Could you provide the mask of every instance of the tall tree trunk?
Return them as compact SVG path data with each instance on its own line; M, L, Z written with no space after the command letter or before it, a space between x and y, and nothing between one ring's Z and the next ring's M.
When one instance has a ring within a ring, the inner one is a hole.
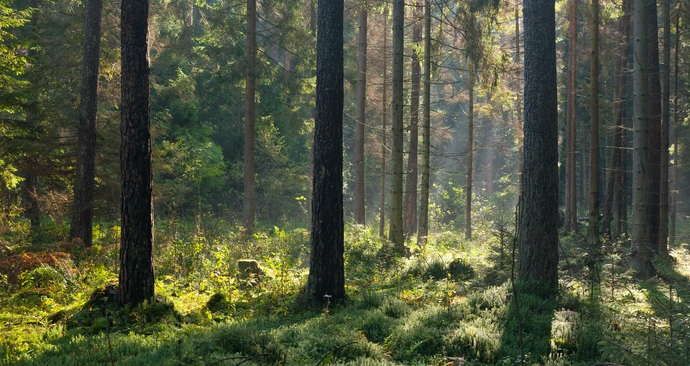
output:
M310 266L306 295L308 300L315 303L337 302L345 298L344 273L344 247L343 238L344 232L343 209L342 145L343 89L343 16L344 6L342 0L319 2L318 10L317 59L316 111L314 137L314 165L311 239L312 243Z
M679 57L679 44L680 34L679 29L681 9L682 3L679 3L678 14L676 18L675 31L676 31L675 44L674 65L675 63L674 76L674 133L673 156L674 163L673 166L673 180L671 212L669 236L670 236L670 245L672 248L675 244L677 211L679 171L678 138L678 126L679 128L678 120L679 116L678 103Z
M617 46L614 76L614 124L612 132L612 145L609 171L606 188L606 197L603 214L602 225L602 236L617 238L620 234L620 214L616 212L616 219L613 224L613 230L611 230L615 208L620 198L621 191L625 189L621 184L621 175L623 175L625 170L621 163L621 158L625 151L622 143L625 132L624 128L626 104L625 99L626 91L626 77L625 70L627 66L629 23L629 1L626 0L623 5L623 14L619 19L618 23L619 41Z
M472 198L474 143L474 89L475 67L474 62L470 61L468 87L469 96L468 115L468 141L466 185L465 191L466 195L465 220L465 239L470 240L472 236L472 221L471 216Z
M658 25L656 0L647 2L648 40L648 62L649 74L648 79L649 87L648 92L649 117L648 124L649 169L648 173L649 193L648 201L649 239L650 248L654 253L659 254L660 197L661 127L661 93L659 67Z
M555 293L558 287L558 168L558 135L555 32L555 4L553 0L525 0L523 9L525 42L524 99L525 103L523 188L520 202L519 231L518 281L530 292L543 296Z
M72 219L70 229L70 237L74 239L79 238L85 247L90 247L92 242L93 197L94 189L96 141L96 127L98 96L98 85L102 12L103 5L101 0L88 0L86 4L86 15L84 27L84 45L83 52L81 90L80 96L76 172L74 186L74 197L72 207Z
M246 62L245 111L244 138L244 195L243 218L244 236L251 236L254 232L256 208L255 175L255 70L256 48L256 0L247 0L247 29L246 52Z
M387 48L387 30L388 6L386 5L384 9L383 19L384 22L383 27L384 31L383 40L383 48L382 52L383 56L383 68L382 107L383 113L381 145L382 162L381 171L381 197L380 210L379 233L380 238L385 236L385 224L386 206L385 208L387 170L386 169L386 158L387 150L386 146L387 136L387 120L388 112L387 89L388 89L387 66L388 53Z
M366 102L367 50L367 4L364 0L360 5L359 18L359 41L358 64L358 82L357 105L357 121L355 131L355 155L354 159L355 177L355 222L360 225L366 225L365 208L365 182L364 159L365 124Z
M389 232L390 240L394 243L395 251L399 254L404 254L403 217L402 207L403 195L403 94L403 54L404 24L404 0L393 0L393 69L392 73L393 85L392 147L392 160L393 164L392 171L391 207L390 226Z
M577 198L576 175L576 153L577 149L576 144L576 99L577 57L577 31L578 9L578 0L570 0L569 37L568 60L568 84L567 107L567 143L566 164L565 223L564 228L565 232L572 232L577 230Z
M592 0L591 19L592 44L591 59L590 96L590 110L591 116L590 133L590 186L588 240L591 250L598 250L599 242L599 153L599 88L598 84L599 74L599 0Z
M662 116L660 136L660 204L658 253L660 257L666 259L669 255L668 249L669 203L669 159L670 105L670 45L670 0L662 0L663 24L663 42L664 46L663 53L663 67Z
M421 153L422 157L421 170L421 191L419 217L418 244L425 245L427 242L429 227L429 201L430 179L430 85L430 72L431 34L430 30L431 24L431 0L424 0L424 6L425 10L424 19L424 48L423 71L423 93L422 134L422 142Z
M149 5L148 0L123 0L121 7L121 81L122 87L121 96L121 148L120 152L122 189L121 200L121 233L120 266L118 297L120 303L134 306L153 297L154 292L153 248L153 207L152 190L153 186L151 149L149 80L150 70L148 54L148 23Z
M23 214L30 222L30 231L33 235L40 231L40 222L41 216L38 193L38 175L36 169L38 163L37 152L27 154L23 161L22 175L24 179L21 199L22 197ZM26 108L26 115L25 120L27 126L33 127L38 124L38 105L36 93L30 93ZM29 24L32 41L38 41L39 34L38 29L38 24L40 5L38 0L29 0L30 7L37 9L32 14ZM27 69L28 79L31 84L35 84L38 76L32 72L32 68ZM35 56L36 51L31 47L28 51L29 58Z
M420 20L422 6L419 0L414 12L416 21L413 27L413 40L414 46L412 50L411 75L410 108L410 124L409 128L410 134L406 182L405 187L404 216L404 230L406 235L409 236L417 231L417 209L418 161L418 133L419 111L420 87L421 71L420 62L417 50L422 40L422 25Z
M521 93L522 89L521 76L520 69L521 71L520 39L520 21L519 10L520 0L516 0L515 9L515 42L516 54L515 61L518 71L517 83L516 87L517 91L516 96L516 116L515 131L517 143L518 159L518 165L517 182L520 193L522 189L523 155L524 137Z
M649 241L649 213L647 207L649 203L648 169L649 159L649 142L648 138L649 122L648 106L649 78L649 62L648 55L649 51L648 36L649 38L646 0L634 0L634 14L633 18L634 44L634 111L633 144L633 222L631 257L631 266L636 277L644 279L649 278L652 274L653 269L651 261L652 252Z

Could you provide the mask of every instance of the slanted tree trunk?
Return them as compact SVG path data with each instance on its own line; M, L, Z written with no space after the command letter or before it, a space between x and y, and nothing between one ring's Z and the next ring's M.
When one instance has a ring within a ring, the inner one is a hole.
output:
M102 0L88 0L86 4L86 15L84 27L84 41L79 112L79 119L74 188L74 197L72 207L72 217L70 229L70 235L71 239L79 238L85 247L91 247L92 241L93 200L95 171L96 141L96 127L98 96L98 84L102 12L103 7Z
M526 291L543 296L549 296L556 292L558 287L558 168L558 138L555 29L555 5L553 0L525 0L523 9L525 45L524 78L525 82L524 97L525 107L523 188L520 203L519 232L518 281Z
M153 297L154 293L153 248L153 221L151 135L150 130L149 78L150 72L148 53L148 23L149 5L148 0L123 0L121 7L121 81L122 87L121 96L121 148L120 152L122 189L121 200L121 239L118 299L121 304L137 305Z
M251 236L254 231L256 208L255 177L255 70L256 48L256 0L247 0L247 26L246 63L245 110L244 139L244 195L243 218L244 236Z
M403 108L404 104L403 95L403 54L404 24L404 0L393 0L393 70L392 72L393 86L392 147L392 160L393 164L392 171L391 208L390 227L389 231L390 239L393 242L396 253L400 255L404 254L403 217L402 207L403 195Z
M418 178L418 133L420 88L421 70L419 56L417 50L422 40L422 25L420 20L422 7L420 1L417 1L417 5L414 12L416 21L413 27L413 40L414 46L412 50L411 75L410 106L410 124L409 128L410 134L407 170L405 189L404 212L404 230L406 235L409 236L417 231L417 200L418 196L417 192Z
M651 277L653 269L651 261L652 253L649 241L649 213L647 207L649 203L648 168L649 160L648 156L649 148L648 132L649 118L648 112L649 72L649 61L648 54L649 50L648 37L649 38L646 0L634 0L634 14L633 18L634 44L633 64L634 70L633 78L634 98L633 155L633 196L632 200L633 210L632 244L631 253L631 266L637 278L645 279Z
M430 71L431 35L430 29L431 25L431 7L430 0L424 0L425 13L424 18L424 48L423 71L423 93L422 134L422 142L421 153L422 157L421 170L421 191L419 217L418 237L417 241L419 245L426 245L429 228L429 200L430 178L430 92Z
M664 46L663 53L663 67L662 115L660 137L660 200L658 255L665 260L669 255L668 247L669 205L669 144L670 122L670 102L669 104L670 93L670 0L662 0L663 24L663 42Z
M468 109L468 140L467 165L466 186L465 190L466 194L465 221L465 239L470 240L472 236L472 220L471 216L472 198L473 171L474 143L474 81L475 67L474 62L470 61L468 87L469 96Z
M656 0L647 2L648 40L648 64L649 72L648 81L649 85L647 98L649 107L648 114L648 160L648 179L649 189L648 206L649 244L653 253L659 254L660 196L660 191L661 123L661 94L659 66L658 26Z
M597 250L599 242L599 98L598 100L599 89L598 85L599 73L599 0L592 0L591 18L592 18L591 26L592 40L591 63L590 94L590 111L591 115L590 134L590 186L588 240L591 250Z
M379 237L384 237L385 233L385 223L386 209L385 205L387 172L386 167L386 160L387 150L386 146L387 136L387 115L388 108L387 91L388 87L387 68L387 29L388 9L387 4L384 8L383 19L384 23L383 27L384 31L383 40L383 48L382 52L383 56L383 67L382 106L383 114L382 123L381 152L382 156L381 175L381 198L380 209L379 232Z
M567 106L567 142L566 165L565 210L565 218L564 231L567 233L572 232L577 230L577 198L576 175L576 153L577 149L576 144L576 124L577 126L576 113L577 45L578 0L570 0L569 35L568 62L568 83Z
M358 64L358 82L357 105L357 121L355 131L355 155L354 159L355 181L355 223L362 225L366 225L365 208L365 181L364 158L365 123L366 101L366 85L367 63L367 4L365 0L360 4L359 19L359 41Z
M342 154L343 83L343 16L344 6L342 0L320 2L318 6L316 108L314 138L314 163L312 217L310 268L306 294L308 300L314 303L338 302L345 298L344 267L344 243Z

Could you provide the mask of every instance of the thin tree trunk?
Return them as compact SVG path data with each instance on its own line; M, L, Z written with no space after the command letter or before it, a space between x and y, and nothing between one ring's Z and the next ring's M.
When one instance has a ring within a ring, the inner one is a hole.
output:
M649 213L647 209L649 202L648 169L648 153L649 149L648 130L649 117L648 113L649 63L648 54L649 50L648 37L648 26L646 0L634 0L633 28L634 32L634 110L633 145L633 222L631 257L631 267L638 278L646 279L652 275L653 268L651 261L652 252L649 244Z
M566 166L566 193L565 222L564 229L565 233L577 231L577 200L576 177L576 113L576 102L577 54L577 36L578 0L570 0L569 36L568 61L568 85L567 108L567 143Z
M417 192L418 178L418 133L419 111L420 88L421 70L417 49L422 40L422 25L420 20L422 7L419 0L418 0L414 18L416 19L413 29L413 42L415 45L412 51L411 74L410 109L410 134L407 172L405 188L404 217L404 229L406 236L409 236L417 231L417 200L418 196Z
M675 247L676 231L677 208L678 198L679 164L678 145L679 141L678 126L679 112L678 107L679 61L679 44L680 34L679 29L681 9L682 3L679 3L678 16L677 14L675 27L676 33L674 62L675 66L674 75L674 133L673 156L674 163L673 166L673 179L672 198L670 230L669 234L670 238L670 246Z
M360 5L359 18L359 40L358 63L358 82L357 105L357 120L355 132L355 157L354 161L355 179L355 223L362 225L366 225L365 206L365 182L364 159L365 122L366 104L367 45L367 4L364 0Z
M558 134L556 59L555 34L555 5L553 0L525 0L523 9L525 36L524 99L525 103L523 188L521 197L518 233L519 252L518 261L518 280L526 291L542 296L550 297L558 288Z
M670 5L670 0L662 0L663 24L663 42L664 46L663 55L663 66L662 116L660 136L660 158L661 162L660 169L660 208L658 252L660 257L664 259L668 258L669 254L668 250L669 212L669 150L670 116L669 104L670 94Z
M424 0L425 13L424 18L424 48L423 71L423 93L422 134L422 141L421 156L422 154L421 191L419 217L418 244L425 245L427 242L429 227L429 201L430 179L430 79L430 70L431 36L430 28L431 26L431 0Z
M590 92L590 110L591 116L590 133L590 185L588 242L592 250L598 250L599 240L599 132L599 88L598 84L599 76L599 0L592 0L591 16L592 20L591 26L592 38L591 65Z
M38 197L38 175L31 171L24 173L24 176L22 198L24 211L23 212L24 216L29 219L30 225L30 232L36 234L40 229L40 209Z
M518 165L517 182L520 193L522 190L523 155L524 137L523 126L522 103L521 94L522 88L521 77L522 73L520 72L521 68L520 41L520 23L519 8L520 0L516 0L515 9L515 40L516 54L515 61L518 71L517 83L516 88L517 89L516 96L516 120L515 131L517 143L518 159Z
M74 197L72 207L72 219L70 229L70 239L80 239L85 247L90 247L92 242L93 197L94 189L96 144L96 127L98 96L98 85L102 12L103 5L101 0L88 0L86 4L86 15L84 29L84 43L82 67L82 79L80 96L76 170L74 186Z
M344 241L342 154L342 125L344 93L343 84L343 16L344 6L342 0L319 2L318 9L316 110L314 136L314 164L312 218L310 268L306 294L309 301L321 304L340 301L345 298L344 267Z
M470 240L472 236L472 221L471 217L472 197L473 171L474 133L474 66L475 68L474 62L470 61L468 87L469 96L468 115L468 141L466 186L465 229L465 239Z
M602 223L602 236L617 238L620 234L620 213L615 213L616 218L612 225L613 217L617 207L621 192L625 188L621 186L621 177L624 173L624 166L622 166L621 158L625 151L622 143L625 132L623 126L625 123L625 93L626 77L625 70L627 66L629 23L629 1L626 0L623 5L623 15L619 18L618 29L620 40L617 46L614 76L614 123L612 133L612 146L609 170L606 189L606 198L604 208Z
M121 70L122 97L121 124L121 178L122 182L120 267L118 297L120 303L134 306L152 298L154 294L153 244L153 189L150 122L149 81L150 69L148 55L148 23L149 5L148 0L123 0L121 8Z
M392 74L393 84L393 92L392 143L392 159L393 163L392 172L391 207L390 227L389 231L390 239L394 244L395 250L400 255L404 254L403 217L402 207L403 193L403 84L403 54L404 24L404 0L394 0L393 21L393 70Z
M620 137L621 141L620 160L620 168L617 185L614 189L614 203L615 201L614 220L615 226L614 237L620 237L628 232L628 224L627 203L628 199L627 188L628 181L627 164L627 135L626 131L627 127L627 120L625 116L622 116L620 120L621 122L621 132ZM626 62L626 69L627 67L627 60Z
M490 197L494 194L493 187L493 180L494 158L494 150L490 147L487 151L487 165L486 188L486 195Z
M387 70L387 33L388 6L386 5L384 9L383 19L384 23L383 27L384 31L383 40L383 70L382 103L383 115L381 145L382 160L381 173L381 198L380 211L379 234L380 237L384 237L385 233L385 223L386 209L385 205L386 191L386 177L387 173L386 166L386 162L387 118L388 105L387 96L388 83Z
M661 139L661 93L659 67L658 25L656 0L647 2L648 40L649 76L648 103L649 107L648 114L648 127L649 167L648 176L649 188L648 206L649 244L653 253L659 254L660 197Z
M185 23L187 27L192 27L193 25L195 0L188 0L188 11L186 16Z
M251 236L254 232L256 208L255 177L255 70L256 48L256 0L247 0L247 29L246 52L246 62L245 111L244 138L244 195L243 216L244 236Z
M36 235L40 230L40 224L41 214L38 193L38 175L35 169L38 164L37 153L32 153L23 159L24 166L23 171L23 176L24 180L23 184L22 197L23 215L30 220L30 232ZM27 126L36 126L38 122L38 108L38 103L35 95L32 95L27 104L25 118ZM32 13L29 25L33 37L38 37L38 23L40 7L39 0L30 0L29 3L31 7L38 10ZM28 71L29 75L29 79L32 84L36 83L36 76L29 67ZM29 58L35 56L35 50L30 48L28 51Z

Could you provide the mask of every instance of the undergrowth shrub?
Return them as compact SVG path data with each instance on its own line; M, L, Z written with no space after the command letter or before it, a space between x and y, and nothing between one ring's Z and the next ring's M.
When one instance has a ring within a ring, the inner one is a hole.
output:
M221 349L226 353L238 353L247 356L255 356L263 354L267 354L266 360L273 363L283 360L285 356L282 347L268 331L260 330L250 324L242 324L233 323L229 324L224 324L214 328L211 335L211 340L214 345Z
M392 296L387 296L382 302L380 308L381 312L387 316L395 319L403 317L409 314L411 310L408 304L396 297Z
M500 354L501 340L501 322L499 318L495 317L473 317L460 323L446 335L445 340L447 344L446 350L449 355L460 356L483 363L491 363L495 362Z
M394 319L384 314L381 310L377 309L377 310L367 312L360 320L360 328L362 332L369 341L377 343L382 343L392 332L393 328L398 322Z
M392 352L393 359L404 362L418 360L423 356L431 356L437 354L443 354L446 347L444 341L449 329L455 323L460 320L462 314L458 312L453 308L444 308L437 306L428 306L412 312L408 317L404 318L402 323L395 327L393 331L386 341L386 345Z
M427 262L423 257L414 261L412 265L406 270L406 277L415 277L420 278L425 281L436 280L451 279L457 281L465 281L474 278L474 270L463 258L455 258L447 264L443 259L435 258Z

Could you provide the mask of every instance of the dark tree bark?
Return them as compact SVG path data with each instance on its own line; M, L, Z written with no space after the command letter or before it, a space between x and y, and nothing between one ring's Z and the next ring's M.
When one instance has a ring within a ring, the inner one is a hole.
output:
M319 1L318 10L316 108L314 140L314 168L313 187L310 271L307 286L307 299L314 303L336 302L345 298L344 276L343 209L342 144L343 88L343 15L344 7L343 0Z
M659 67L658 25L656 0L646 2L648 27L648 65L649 71L648 84L648 115L649 119L648 146L649 161L648 180L648 202L649 244L652 252L659 254L660 197L661 131L661 93Z
M404 0L393 0L393 54L392 77L393 85L392 142L392 171L391 208L390 227L389 231L390 239L394 244L395 251L400 255L404 254L403 217L403 125L403 50L404 28Z
M524 148L523 187L521 198L519 224L519 233L518 280L526 291L543 296L556 293L558 285L557 267L558 263L558 174L557 166L558 146L555 28L555 0L525 0L523 9L524 21L525 64L524 73L525 86L524 93L525 110L524 117Z
M599 75L599 0L592 0L591 13L591 29L592 39L591 62L590 95L590 111L591 115L590 134L590 175L589 222L587 235L588 243L593 252L598 251L600 229L599 224L599 87L598 83Z
M636 277L643 279L649 278L652 274L653 268L651 260L652 254L649 238L649 213L648 209L649 199L648 171L649 167L649 104L648 95L650 86L649 79L649 39L647 13L648 9L646 0L634 0L634 14L633 18L634 44L633 62L634 72L634 114L633 137L633 195L632 199L633 213L631 260L631 267Z
M137 305L153 297L154 293L153 248L153 232L152 167L150 121L149 80L150 70L147 44L149 4L147 0L123 0L121 7L121 82L122 86L121 115L121 175L122 185L121 208L121 239L118 299L121 304Z
M420 88L421 74L421 70L419 56L417 50L422 40L422 34L421 13L422 7L421 3L417 1L414 18L416 19L413 29L413 41L415 45L412 50L411 73L410 108L410 124L409 128L410 134L406 182L405 187L404 218L404 230L406 235L409 236L417 231L417 222L418 196L417 192L418 178L418 136Z
M355 131L355 155L354 159L355 177L355 223L362 225L366 225L365 185L364 156L365 124L366 103L367 55L367 3L365 1L360 4L359 19L359 41L358 64L358 82L357 105L357 121Z
M565 211L565 222L564 229L565 233L577 231L577 198L576 175L576 127L577 123L576 114L577 45L578 0L570 0L569 35L568 62L568 84L567 107L567 141L566 164Z
M256 206L255 181L255 70L256 48L256 0L247 0L247 22L246 67L245 114L244 135L244 195L243 218L244 236L251 236L254 231Z
M430 178L430 84L430 71L431 35L430 29L431 25L431 5L430 0L424 0L425 11L424 20L424 48L423 71L423 103L422 126L422 142L421 153L422 157L421 170L421 192L419 212L419 216L418 237L417 241L419 245L425 245L427 241L429 225L429 200Z
M79 238L85 247L90 247L92 242L93 197L95 172L96 128L98 93L98 85L102 12L102 0L88 0L86 4L86 15L84 29L84 43L82 67L82 79L80 99L76 169L74 188L74 197L72 207L72 218L69 236L73 239Z

